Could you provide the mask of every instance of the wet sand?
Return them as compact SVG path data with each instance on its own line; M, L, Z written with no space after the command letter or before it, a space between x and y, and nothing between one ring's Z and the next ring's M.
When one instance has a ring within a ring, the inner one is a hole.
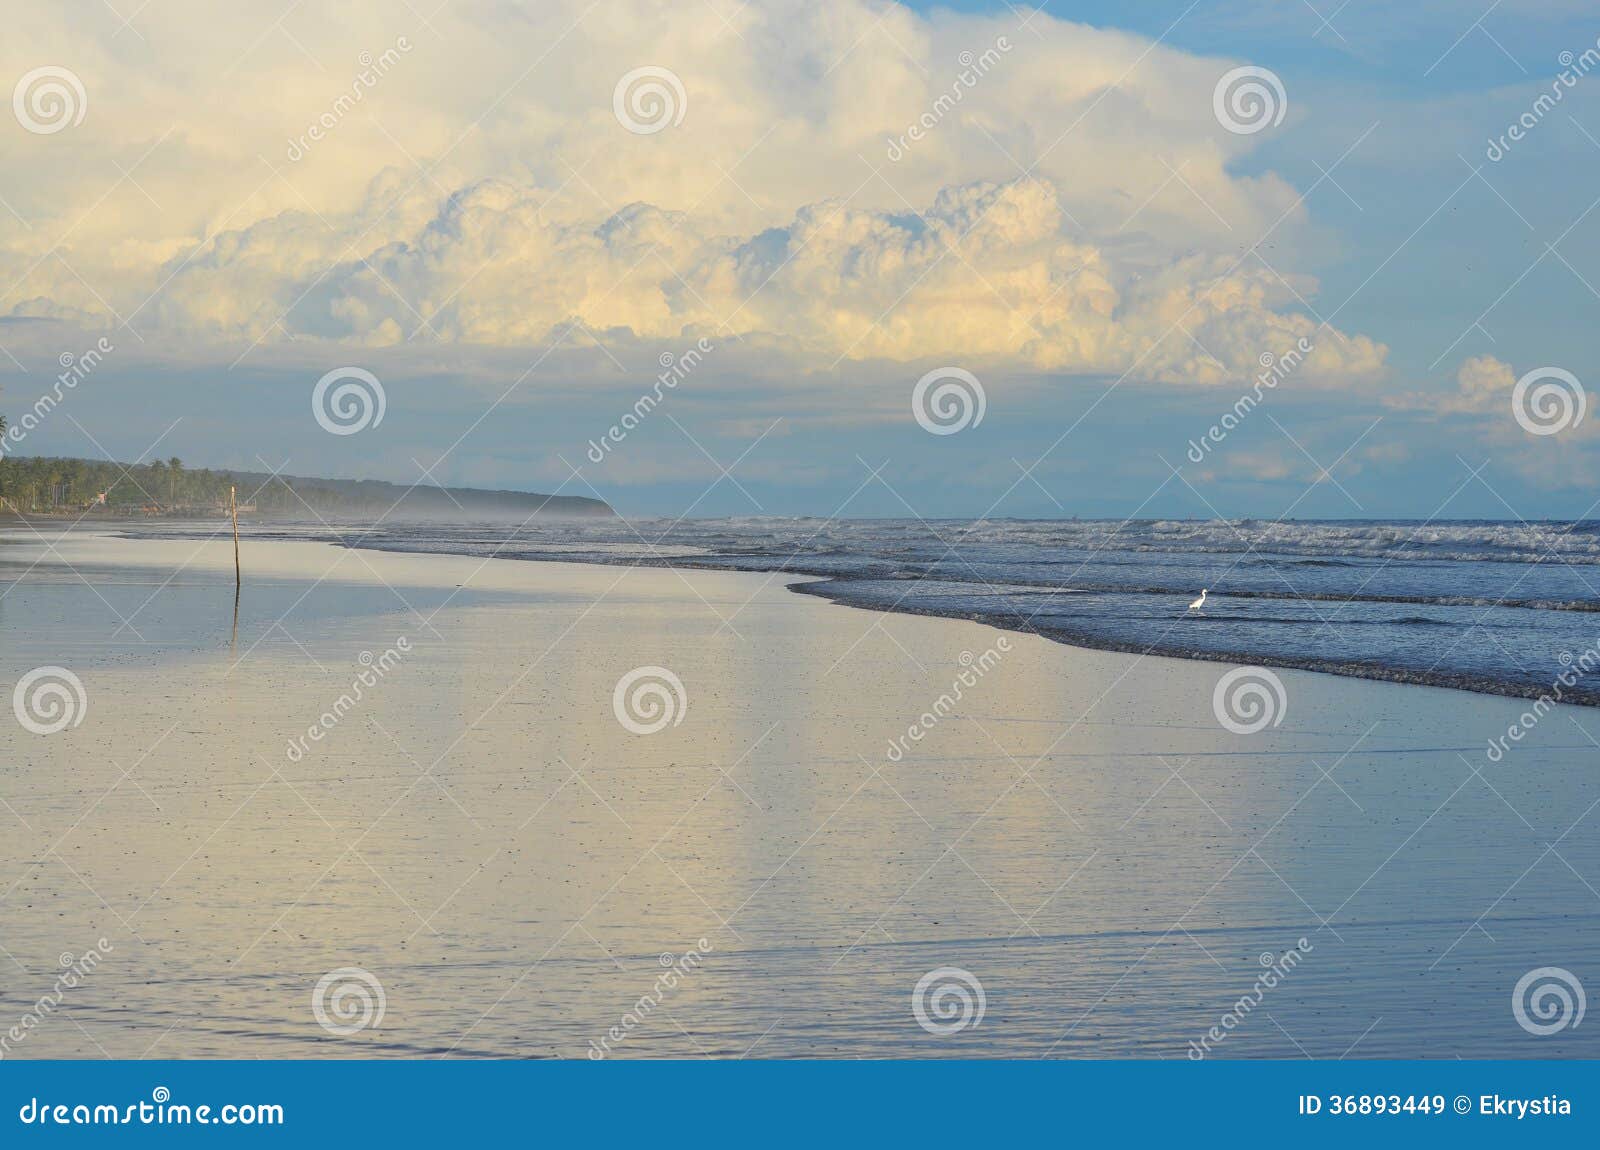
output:
M42 736L0 711L0 1036L31 1013L5 1057L584 1057L599 1047L616 1057L1185 1057L1214 1025L1208 1057L1600 1057L1600 1025L1532 1035L1513 1017L1512 989L1527 971L1557 966L1600 988L1600 725L1591 709L1555 707L1496 763L1484 751L1529 705L1513 700L1283 671L1283 722L1250 735L1224 730L1212 707L1222 666L1076 649L971 623L862 611L787 592L783 578L361 552L308 543L251 543L235 639L231 542L135 541L75 531L48 550L28 528L0 541L0 688L45 665L73 671L86 693L81 724ZM688 695L679 723L636 735L615 715L613 687L638 666L670 668ZM956 967L982 984L983 1016L948 1034L920 1026L912 1007L919 978ZM382 986L382 1017L352 1034L333 1034L312 1009L320 978L359 967ZM106 939L99 965L57 994L62 956L80 956ZM947 715L934 708L965 669L971 682ZM337 708L326 737L293 743ZM1284 972L1255 998L1265 961ZM352 707L336 702L377 667Z

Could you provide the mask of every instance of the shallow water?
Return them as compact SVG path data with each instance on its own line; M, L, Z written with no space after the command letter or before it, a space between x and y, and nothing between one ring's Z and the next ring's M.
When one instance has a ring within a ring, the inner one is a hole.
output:
M1097 648L1282 666L1536 698L1548 692L1568 667L1581 664L1557 697L1586 705L1600 699L1600 523L1444 522L1013 521L833 520L751 518L731 520L582 520L503 524L275 525L254 530L291 537L332 538L383 550L759 571L830 576L807 590L852 605L978 620ZM1185 610L1203 586L1211 592L1199 614Z
M70 538L51 556L34 539L0 547L0 685L46 663L70 667L87 691L82 725L43 737L0 722L0 1033L51 989L61 953L80 954L104 936L111 952L8 1057L584 1056L619 1026L612 1056L1184 1057L1281 956L1305 943L1303 956L1211 1050L1211 1057L1596 1057L1593 1024L1538 1038L1515 1022L1511 990L1526 972L1551 965L1600 983L1600 784L1591 710L1558 706L1496 762L1485 749L1524 709L1513 700L1285 671L1280 724L1246 736L1222 729L1212 707L1217 665L1081 650L968 622L844 610L759 576L379 554L304 543L248 542L242 610L234 637L231 544ZM626 731L613 712L613 685L633 667L668 666L687 689L682 722L647 736ZM383 989L382 1021L343 1037L320 1026L311 1005L319 978L349 966L367 970ZM950 1035L928 1032L911 1010L918 979L944 967L965 970L984 988L982 1020ZM322 740L293 756L294 739L403 636L411 647ZM888 750L988 651L987 672L897 757ZM690 950L701 957L632 1026L622 1022Z

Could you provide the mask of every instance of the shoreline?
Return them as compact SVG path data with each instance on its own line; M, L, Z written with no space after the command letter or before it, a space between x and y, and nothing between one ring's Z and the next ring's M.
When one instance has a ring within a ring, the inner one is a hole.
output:
M1060 627L1018 625L1017 613L927 609L902 601L886 604L852 601L839 591L854 583L878 580L879 576L842 574L777 559L769 567L738 567L686 557L636 556L611 560L601 557L523 555L490 556L530 563L576 563L603 568L634 567L682 571L737 572L790 576L802 580L785 585L794 593L818 597L835 604L872 612L973 622L1013 633L1030 634L1076 649L1185 660L1205 664L1231 664L1300 671L1400 686L1428 686L1482 696L1600 708L1600 686L1563 685L1554 674L1548 682L1518 683L1448 671L1406 669L1370 661L1329 659L1258 650L1212 651L1170 643L1124 642ZM359 537L365 529L328 524L329 539L307 533L297 537L378 554L453 554L480 559L486 557L468 552L442 552L372 544ZM1400 597L1342 598L1335 596L1294 596L1279 592L1244 592L1236 594L1242 599L1305 600L1337 606L1352 602L1391 602L1398 605L1431 601ZM133 524L120 527L127 538L161 538L160 534L141 535ZM1599 604L1590 611L1572 609L1575 621L1600 610ZM304 521L286 521L286 525L304 532ZM1534 609L1527 604L1500 602L1500 606ZM281 541L290 536L263 536L261 541ZM1090 587L1089 592L1127 590Z
M624 567L788 575L804 581L784 584L790 592L822 598L836 605L872 612L973 622L1013 633L1036 635L1067 647L1105 652L1177 659L1202 663L1223 663L1302 671L1400 686L1425 686L1499 698L1558 702L1587 707L1600 707L1600 687L1573 686L1556 693L1559 684L1553 680L1549 686L1501 682L1441 671L1413 671L1370 662L1321 660L1260 651L1210 652L1176 645L1123 643L1064 629L1018 625L1014 614L931 610L898 602L891 605L853 602L828 590L875 577L837 574L781 563L769 568L732 568L725 564L701 563L689 558L633 558L627 561L583 558L548 558L540 556L506 556L511 561L537 563L574 562L604 568ZM340 538L330 541L340 546L381 553L433 554L396 547L373 546ZM1246 593L1241 598L1304 598L1336 605L1359 600ZM1417 601L1395 597L1378 601L1400 604ZM1590 612L1572 611L1579 618Z
M1012 633L1035 635L1064 646L1084 650L1176 659L1206 664L1229 664L1299 671L1399 686L1426 686L1482 696L1600 708L1600 685L1562 684L1555 675L1548 683L1530 684L1483 678L1449 671L1420 671L1361 660L1337 660L1257 650L1211 651L1170 643L1143 644L1116 640L1059 627L1020 625L1016 613L929 609L901 601L890 604L852 601L839 591L854 583L878 580L878 576L842 574L775 560L771 567L733 567L724 563L700 562L691 557L633 557L610 560L603 557L477 554L469 552L445 552L377 545L345 536L341 525L328 525L333 537L267 535L254 537L258 542L282 542L297 538L377 554L433 555L446 553L472 559L494 558L531 563L574 563L602 568L638 568L793 577L797 581L785 584L787 591L870 612L971 622ZM1353 602L1430 603L1434 601L1402 597L1293 596L1285 593L1244 591L1219 594L1245 599L1304 600L1337 606ZM114 516L91 525L129 539L160 539L161 534L141 534L135 524ZM177 519L161 522L199 526L216 523L221 531L227 522L204 519ZM1570 610L1576 620L1600 611L1600 603L1591 608ZM1513 602L1497 606L1534 609L1531 605ZM292 520L284 524L303 531L305 522ZM255 520L249 526L265 526L272 521ZM1126 590L1090 587L1088 592ZM907 578L906 583L939 581ZM1486 606L1478 602L1458 606Z
M1267 653L1198 651L1182 647L1143 646L1042 628L1020 627L1005 614L938 612L900 605L886 610L905 615L965 620L1016 633L1033 634L1065 646L1088 650L1179 659L1192 662L1263 666L1401 686L1424 686L1498 698L1553 701L1588 707L1600 707L1600 688L1565 688L1558 698L1552 695L1555 686L1544 688L1507 683L1491 683L1445 672L1420 673L1363 662L1332 662ZM836 604L868 610L875 607L852 603L828 594L828 583L849 582L849 577L827 577L817 581L788 585L794 593L818 596Z
M72 669L88 700L85 722L46 738L5 727L6 801L25 823L0 843L0 927L23 972L0 989L0 1024L37 998L63 954L105 937L115 950L65 1008L111 1054L177 1057L580 1057L655 983L664 954L702 953L653 1018L612 1052L620 1057L755 1057L1182 1057L1261 971L1260 954L1313 948L1273 994L1270 1012L1309 1051L1358 1057L1592 1057L1588 1027L1532 1044L1503 1008L1506 989L1535 964L1600 955L1600 913L1503 804L1500 795L1583 873L1600 873L1600 821L1572 823L1600 794L1566 707L1497 762L1481 751L1520 709L1509 701L1287 671L1277 721L1250 735L1225 729L1215 712L1216 669L1194 661L1090 651L961 620L838 612L763 575L374 551L292 541L257 550L232 644L232 540L138 540L88 533L55 546L1 552L10 584L0 683L48 663ZM354 966L370 973L387 995L384 1023L347 1038L327 1034L307 1006L319 977ZM923 1030L907 1005L920 978L951 966L971 973L989 997L983 1024L947 1038ZM642 736L619 721L614 687L650 665L682 681L681 721ZM1300 1053L1267 1019L1252 1019L1210 1057L1287 1059ZM35 1031L17 1057L93 1057L91 1039L59 1020ZM295 743L324 714L338 714L325 739ZM947 709L964 670L989 669ZM388 669L356 698L352 680L374 666Z

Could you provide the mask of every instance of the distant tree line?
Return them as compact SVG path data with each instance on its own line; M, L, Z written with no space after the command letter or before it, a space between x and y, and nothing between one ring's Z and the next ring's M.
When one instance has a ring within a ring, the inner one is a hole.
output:
M0 508L22 513L70 513L101 509L124 515L210 515L224 511L231 487L237 486L241 511L287 519L375 513L458 519L464 517L613 516L613 511L602 499L530 492L395 484L384 481L318 478L187 468L178 457L135 464L77 458L12 455L0 450ZM0 415L0 449L6 446L4 417Z
M335 491L281 479L241 478L228 471L186 468L179 457L139 464L128 464L73 458L0 455L0 498L16 512L78 511L103 504L110 511L131 514L211 513L227 506L230 488L237 486L240 505L282 516L309 515L306 504L322 512L342 509L347 500ZM4 419L0 416L0 433L4 432Z

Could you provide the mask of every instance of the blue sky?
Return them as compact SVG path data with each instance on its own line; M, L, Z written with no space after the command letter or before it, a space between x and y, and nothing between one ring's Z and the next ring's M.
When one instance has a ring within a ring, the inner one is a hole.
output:
M1600 24L1580 3L1188 3L912 6L757 2L747 5L461 4L425 21L393 6L357 4L339 18L198 17L195 5L156 6L125 25L108 14L30 13L0 54L17 92L42 67L69 71L67 122L0 127L0 411L15 422L55 385L60 360L107 340L113 349L8 452L181 456L195 465L597 494L637 514L1152 515L1559 518L1594 513L1595 419L1535 435L1514 418L1516 381L1592 391L1600 281L1600 76L1585 72ZM383 421L348 436L329 434L310 406L317 379L350 366L374 373L385 394ZM1285 93L1282 122L1238 134L1216 119L1213 86L1241 65L1270 71ZM952 434L929 434L911 411L917 380L950 369L970 372L984 392L983 419ZM1281 358L1305 335L1315 349L1195 463L1186 453L1250 390L1262 355ZM666 120L628 125L625 80L654 68ZM712 348L669 388L656 382L664 355L679 363L700 339ZM590 446L655 393L661 396L595 463ZM956 103L937 104L986 48L990 62ZM1492 158L1490 144L1526 115L1532 126Z

